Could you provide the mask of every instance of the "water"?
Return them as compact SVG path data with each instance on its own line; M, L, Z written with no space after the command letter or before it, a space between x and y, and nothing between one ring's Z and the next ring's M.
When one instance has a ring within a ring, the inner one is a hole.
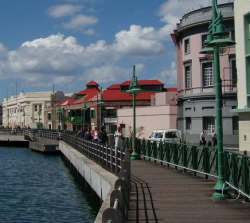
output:
M79 185L72 176L71 172L65 165L60 156L50 156L33 152L28 149L22 148L10 148L0 147L0 223L85 223L94 222L98 207L95 203L90 201L92 195L81 190Z

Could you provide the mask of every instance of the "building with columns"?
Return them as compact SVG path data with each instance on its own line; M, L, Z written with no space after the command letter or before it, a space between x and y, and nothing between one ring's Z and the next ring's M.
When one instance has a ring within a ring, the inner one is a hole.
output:
M245 0L235 0L235 29L236 51L236 62L238 70L238 84L237 82L238 88L238 107L236 111L239 115L239 148L241 151L246 150L250 151L250 2Z
M11 128L22 127L20 128L26 127L35 128L40 127L44 127L46 118L45 117L45 111L51 104L51 98L52 92L32 92L28 93L21 93L16 96L12 96L8 98L4 98L2 105L3 107L3 126Z
M208 140L210 140L212 130L215 129L215 90L212 54L201 52L205 47L204 43L207 37L208 28L212 15L211 7L205 7L185 14L180 20L171 36L176 47L177 51L177 78L178 100L178 128L184 133L187 142L194 143L199 143L199 135L202 130L206 131ZM223 117L224 139L224 144L228 145L237 146L238 142L238 115L231 110L237 108L237 79L235 53L235 48L233 46L222 49L220 53L220 63L223 97ZM226 31L230 33L233 40L234 38L234 7L233 3L227 3L219 6L223 16Z

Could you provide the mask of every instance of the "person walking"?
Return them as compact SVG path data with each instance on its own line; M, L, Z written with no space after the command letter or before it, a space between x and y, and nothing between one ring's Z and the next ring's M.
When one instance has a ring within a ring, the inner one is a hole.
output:
M117 149L121 146L122 134L121 127L118 127L117 130L114 135L115 141L115 148Z
M211 137L212 135L212 145L214 148L217 144L217 136L214 129L212 131Z
M205 132L203 129L202 132L200 134L200 145L204 145L202 146L206 145L206 137Z
M93 141L97 143L99 142L99 133L97 127L95 127L95 129L92 134Z
M91 141L92 139L91 131L90 128L87 128L87 129L84 134L84 140L86 140Z
M99 134L99 142L105 145L107 144L107 134L104 126L103 126L100 131Z

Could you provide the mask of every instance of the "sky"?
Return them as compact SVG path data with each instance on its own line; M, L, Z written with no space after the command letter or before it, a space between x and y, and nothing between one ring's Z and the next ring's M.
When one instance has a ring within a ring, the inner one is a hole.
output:
M52 90L54 84L56 90L62 90L66 92L76 92L84 88L88 81L95 80L104 88L114 83L119 83L131 78L132 66L136 65L137 74L139 79L160 79L169 87L176 86L176 58L175 47L170 36L180 18L189 11L211 4L211 0L77 0L0 0L0 100L5 97L16 94L16 92L43 91ZM228 2L228 0L222 0L218 2Z

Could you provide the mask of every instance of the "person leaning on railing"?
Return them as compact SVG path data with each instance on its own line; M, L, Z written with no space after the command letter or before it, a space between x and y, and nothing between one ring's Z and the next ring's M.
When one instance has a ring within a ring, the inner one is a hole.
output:
M121 147L122 143L122 139L123 135L122 137L122 131L121 127L118 127L116 132L114 133L115 143L115 149L117 149Z

